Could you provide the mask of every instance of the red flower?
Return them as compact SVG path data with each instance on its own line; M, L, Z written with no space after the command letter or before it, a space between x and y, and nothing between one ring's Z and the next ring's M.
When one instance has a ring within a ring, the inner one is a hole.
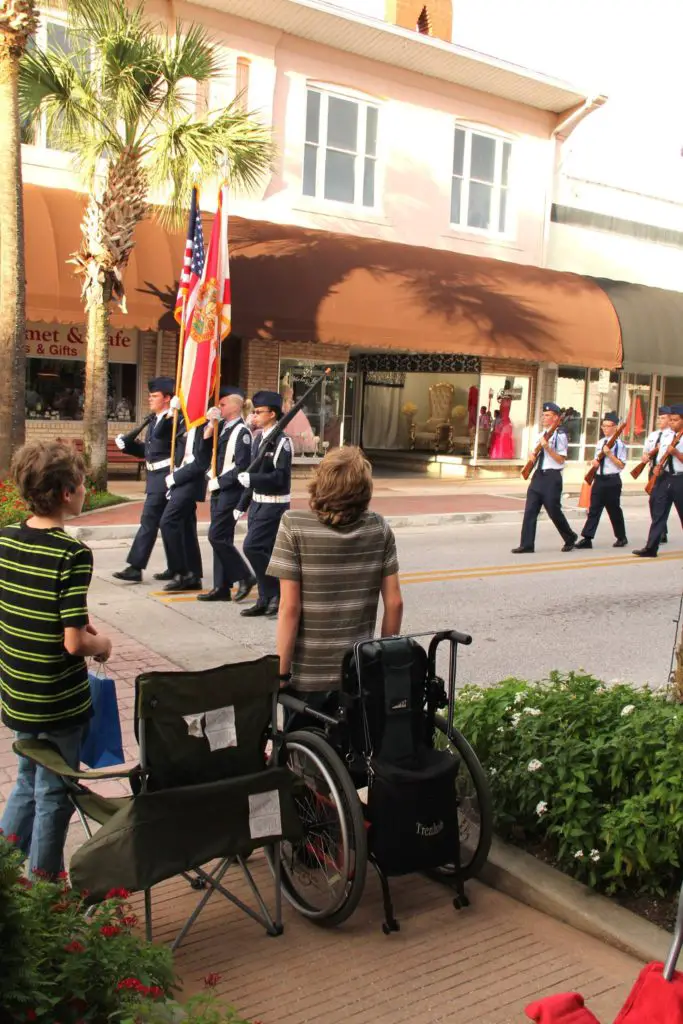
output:
M117 898L125 900L129 898L130 892L123 888L113 888L106 893L105 899L113 899Z
M33 883L28 879L24 877L20 877L17 881L19 885L28 890L32 888Z
M216 973L211 973L204 978L204 983L206 987L213 988L218 984L221 979L221 975Z
M63 948L67 952L72 953L76 953L80 954L85 952L85 947L79 941L73 941Z
M141 993L146 991L146 986L136 978L130 977L121 980L117 985L117 990L129 990L136 991Z
M58 913L68 911L70 906L68 902L62 901L55 904L51 908L53 912Z
M132 928L136 927L138 923L138 918L134 915L130 915L122 917L121 922L125 927Z
M37 1020L37 1015L35 1009L27 1009L25 1019L28 1021L33 1021Z
M9 843L15 844L19 842L19 837L16 833L12 833L8 835L7 834L6 838Z
M111 925L107 925L100 928L100 933L105 937L112 937L120 934L121 930L118 926Z
M164 993L163 989L159 986L154 985L147 989L147 994L150 998L155 999L159 999L164 997Z
M67 872L66 871L62 871L57 874L56 878L61 881L66 880L68 880L69 876Z

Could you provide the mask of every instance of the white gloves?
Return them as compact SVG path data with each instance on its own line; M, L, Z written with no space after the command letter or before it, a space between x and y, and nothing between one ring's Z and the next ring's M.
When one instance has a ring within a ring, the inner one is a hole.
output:
M217 477L213 477L209 479L208 489L210 492L219 491L219 481Z
M122 434L120 434L114 439L116 445L119 450L123 451L125 448L125 442Z
M234 509L233 510L233 515L235 522L239 521L239 519L243 516L244 512L236 508Z
M180 398L174 395L171 399L170 404L170 408L175 411L181 409L181 405Z
M212 407L207 411L206 416L207 420L212 421L216 421L220 420L221 416L220 409L216 407Z
M250 474L247 472L242 472L237 475L237 480L239 484L245 488L250 488Z
M165 477L165 485L168 489L172 488L175 484L174 473L172 472Z

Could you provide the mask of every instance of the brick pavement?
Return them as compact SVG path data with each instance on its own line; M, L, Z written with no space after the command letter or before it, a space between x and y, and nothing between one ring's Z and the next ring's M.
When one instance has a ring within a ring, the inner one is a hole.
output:
M640 967L637 961L477 883L470 883L471 908L454 912L446 889L417 875L397 880L392 885L402 932L386 938L381 931L381 897L374 873L369 872L366 893L357 911L343 927L330 931L313 926L285 905L285 934L273 939L224 900L214 895L177 955L177 966L188 993L201 988L203 976L212 971L222 974L217 991L247 1015L268 1024L387 1024L447 1022L468 1024L522 1024L524 1004L552 991L581 990L600 1021L612 1021ZM135 676L142 671L173 669L173 664L129 637L94 621L111 635L115 649L108 668L116 680L127 760L137 760L132 725ZM192 907L197 895L180 879L172 879L155 889L155 938L171 939ZM10 789L15 770L9 731L0 729L0 806ZM262 855L253 857L254 872L271 901L272 887ZM99 791L114 796L126 790L124 782L97 783ZM81 828L74 822L69 834L68 851L83 841ZM234 891L248 901L246 885L239 880Z

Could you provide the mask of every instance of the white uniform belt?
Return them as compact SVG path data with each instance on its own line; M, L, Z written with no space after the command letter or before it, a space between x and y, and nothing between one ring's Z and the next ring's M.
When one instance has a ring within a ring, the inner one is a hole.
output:
M261 503L274 503L278 504L289 503L291 500L291 494L283 495L264 495L256 493L253 493L252 498L253 501Z
M147 471L154 471L163 469L167 468L171 466L171 462L170 458L154 462L146 462L146 467Z

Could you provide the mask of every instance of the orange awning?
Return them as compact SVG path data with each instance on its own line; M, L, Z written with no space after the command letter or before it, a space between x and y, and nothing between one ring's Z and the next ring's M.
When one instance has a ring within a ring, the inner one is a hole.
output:
M357 349L414 352L453 352L498 358L513 358L604 368L622 366L620 323L606 294L595 282L581 276L451 252L232 217L230 231L234 333L242 337L345 345ZM78 323L83 320L79 281L65 261L78 246L84 197L71 192L26 185L25 190L27 283L27 319ZM128 314L112 316L113 325L148 329L169 326L184 243L182 233L170 234L151 218L137 227L135 249L125 276Z

